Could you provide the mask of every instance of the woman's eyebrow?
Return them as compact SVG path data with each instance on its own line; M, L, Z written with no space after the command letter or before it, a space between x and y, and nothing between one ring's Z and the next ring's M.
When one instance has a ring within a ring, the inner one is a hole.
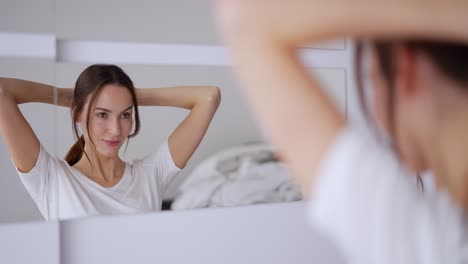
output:
M112 111L108 109L100 107L95 107L94 110L97 110L107 112L112 113ZM127 107L126 109L121 112L124 112L132 108L133 106L134 105Z
M133 105L132 105L128 107L124 110L121 112L125 112L133 108Z

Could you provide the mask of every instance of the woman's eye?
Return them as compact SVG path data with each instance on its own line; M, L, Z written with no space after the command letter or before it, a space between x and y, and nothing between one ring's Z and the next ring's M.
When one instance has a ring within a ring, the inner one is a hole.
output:
M97 116L100 118L107 118L107 113L101 112L102 113L98 113Z
M125 119L130 118L131 114L130 116L130 113L123 113L121 116L122 119Z

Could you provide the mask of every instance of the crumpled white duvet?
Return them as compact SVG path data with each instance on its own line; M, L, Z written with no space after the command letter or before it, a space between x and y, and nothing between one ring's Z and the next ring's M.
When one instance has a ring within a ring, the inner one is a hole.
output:
M211 157L200 164L180 187L180 193L175 199L172 205L172 210L213 207L227 207L261 203L269 203L301 200L300 193L289 177L285 165L274 158L274 151L271 146L264 144L255 144L257 145L240 146L226 150Z

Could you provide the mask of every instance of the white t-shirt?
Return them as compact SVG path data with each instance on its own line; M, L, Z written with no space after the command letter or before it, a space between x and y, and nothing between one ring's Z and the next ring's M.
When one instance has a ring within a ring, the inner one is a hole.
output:
M131 163L125 163L125 168L122 179L115 185L109 188L104 187L93 181L76 169L68 165L66 161L51 156L42 145L35 167L29 173L22 173L17 169L19 176L44 218L49 221L54 220L60 220L86 216L118 214L157 211L161 209L162 197L164 190L168 184L180 170L174 163L166 140L155 152L140 160L136 160Z
M415 181L415 176L403 167L393 153L387 149L366 132L350 127L340 134L324 160L321 167L317 184L311 194L311 199L308 205L308 220L332 240L350 263L394 264L399 263L424 264L439 263L468 263L467 230L464 214L455 204L447 192L443 191L421 192Z

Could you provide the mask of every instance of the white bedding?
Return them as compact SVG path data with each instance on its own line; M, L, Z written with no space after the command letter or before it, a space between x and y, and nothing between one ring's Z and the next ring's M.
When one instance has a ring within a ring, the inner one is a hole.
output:
M172 205L173 210L210 207L224 207L237 206L260 203L267 203L293 201L301 199L298 189L294 186L289 177L285 165L275 159L274 150L271 146L264 144L254 144L256 145L239 146L223 151L212 156L203 162L189 175L187 179L180 188L180 193L175 199Z

